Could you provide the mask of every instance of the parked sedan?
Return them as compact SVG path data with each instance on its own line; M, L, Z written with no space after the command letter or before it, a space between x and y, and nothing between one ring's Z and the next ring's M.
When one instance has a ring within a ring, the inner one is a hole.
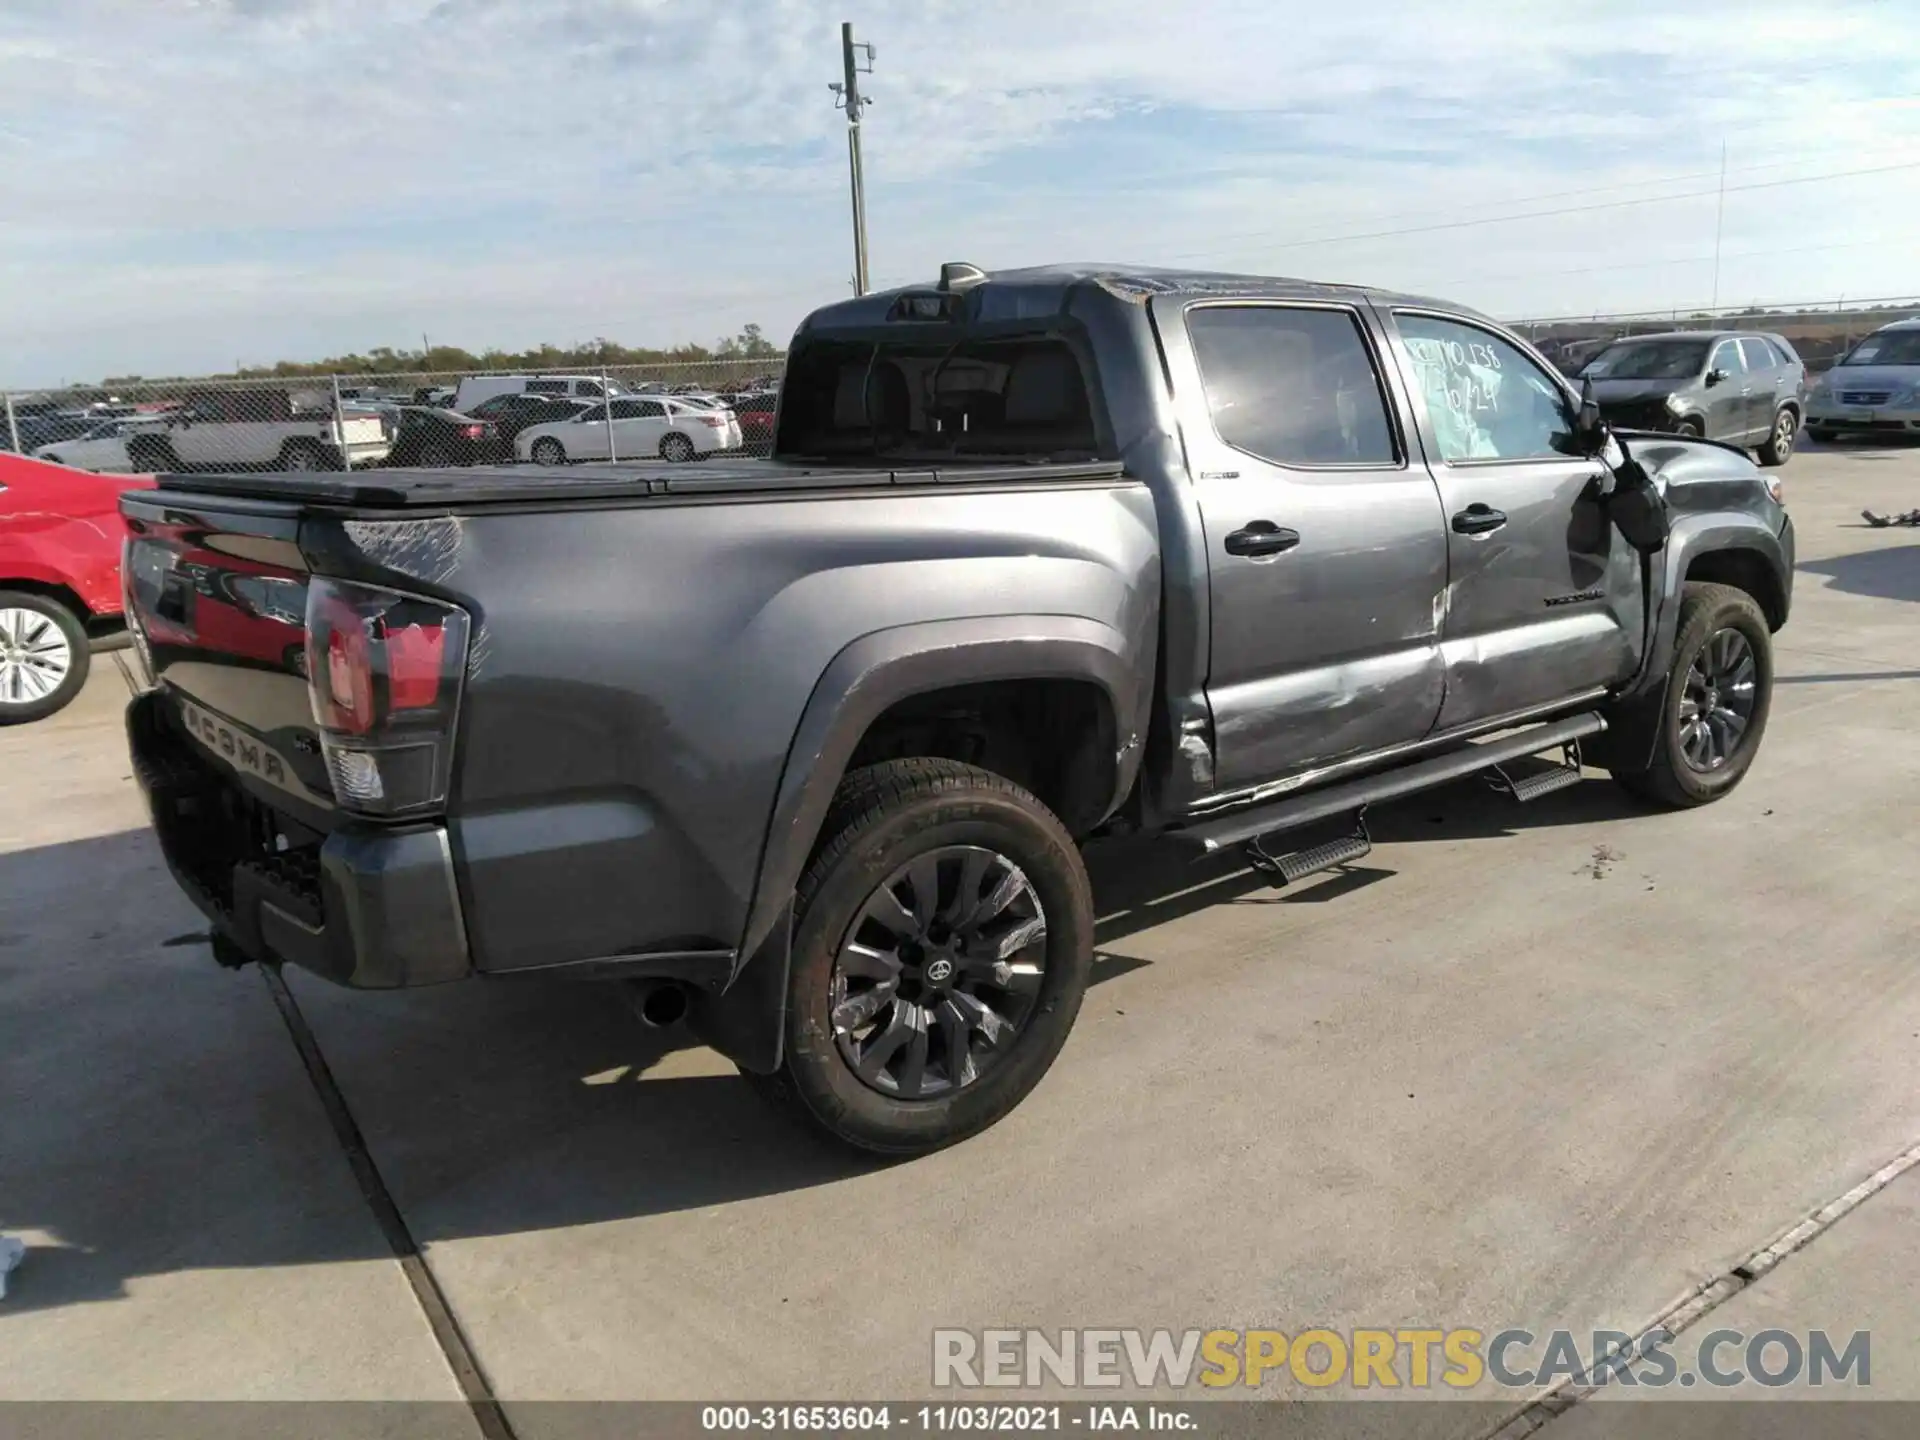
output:
M703 409L672 398L624 398L611 401L611 418L606 404L592 406L570 420L527 427L514 440L518 458L545 465L558 465L578 460L661 459L677 463L741 447L741 428L730 412Z
M1579 378L1590 380L1603 415L1617 427L1667 431L1756 448L1763 464L1778 466L1788 459L1805 414L1806 368L1784 337L1746 332L1680 332L1624 338L1609 345L1580 368Z
M163 422L135 417L104 420L75 438L41 446L33 452L35 458L81 470L106 473L132 473L137 469L128 456L128 440L133 434L158 428Z
M733 407L742 432L743 444L748 448L763 454L771 450L778 392L768 391L755 394L743 394L736 398Z
M493 463L511 459L511 447L493 422L446 409L410 406L398 408L396 433L386 463L393 466L443 467Z
M505 441L511 442L522 431L534 425L570 420L591 402L539 394L515 393L494 396L477 404L465 413L476 419L492 423Z

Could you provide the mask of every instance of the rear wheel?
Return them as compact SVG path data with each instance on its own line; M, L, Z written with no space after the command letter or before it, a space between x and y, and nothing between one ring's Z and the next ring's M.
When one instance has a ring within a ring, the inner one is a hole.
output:
M557 466L565 464L567 459L564 447L558 440L551 437L541 437L534 442L530 452L531 458L535 463L547 466Z
M665 436L660 443L660 453L663 459L671 463L685 463L694 459L696 454L694 445L690 438L676 431Z
M84 685L91 662L88 641L81 619L60 602L34 593L0 591L0 725L24 723L48 717L70 703Z
M1675 428L1677 434L1690 438L1704 438L1705 430L1703 422L1696 417L1688 417L1679 421Z
M1784 465L1791 456L1798 430L1798 422L1794 411L1783 406L1776 414L1768 438L1759 451L1760 460L1763 465L1775 467Z
M875 1153L907 1156L932 1151L979 1133L1015 1109L1052 1065L1076 1019L1091 967L1093 922L1090 888L1078 850L1060 822L1030 793L998 775L956 762L914 758L859 770L843 784L827 821L824 843L798 886L782 1067L772 1076L747 1075L754 1087L791 1114L844 1144Z
M1645 764L1611 769L1616 780L1631 792L1669 806L1690 807L1709 803L1735 788L1752 764L1767 725L1773 680L1771 633L1757 602L1745 592L1725 585L1690 583L1685 586L1667 685L1644 703L1659 706L1652 754Z
M289 440L283 447L281 455L281 469L292 472L314 472L334 468L327 453L318 442L310 440Z

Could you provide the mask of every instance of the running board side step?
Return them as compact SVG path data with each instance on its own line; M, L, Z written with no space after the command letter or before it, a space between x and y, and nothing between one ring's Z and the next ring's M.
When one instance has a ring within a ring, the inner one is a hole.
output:
M1498 792L1510 795L1516 801L1524 804L1580 783L1583 778L1580 746L1578 739L1565 742L1562 763L1531 774L1515 777L1509 774L1503 765L1494 765L1488 777L1488 783Z
M1553 747L1576 747L1578 740L1605 732L1607 723L1598 712L1586 712L1438 754L1427 759L1332 786L1287 797L1169 833L1168 839L1194 845L1209 855L1345 813L1362 812L1366 806L1401 797L1493 769ZM1531 776L1507 787L1519 798L1531 799L1574 782L1562 773L1548 772L1544 777ZM1300 854L1300 861L1320 850L1358 845L1365 837L1364 823L1356 822L1356 834ZM1266 857L1277 866L1286 857ZM1345 858L1355 858L1367 852L1362 848ZM1577 748L1568 753L1577 760Z
M1319 845L1277 856L1267 852L1258 836L1244 843L1248 862L1268 878L1277 889L1317 873L1347 865L1370 854L1373 845L1365 820L1366 807L1362 804L1354 818L1354 832Z

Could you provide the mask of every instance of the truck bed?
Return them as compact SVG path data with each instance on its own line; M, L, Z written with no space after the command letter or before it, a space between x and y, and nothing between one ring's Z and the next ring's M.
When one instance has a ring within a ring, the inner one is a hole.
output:
M836 491L886 487L1052 485L1080 482L1111 483L1124 477L1121 462L1093 461L998 464L961 463L860 465L755 458L671 465L662 461L599 463L554 467L503 465L460 468L396 468L362 472L204 473L158 476L159 489L258 499L284 500L357 510L433 510L487 505L634 499L648 497L818 490Z

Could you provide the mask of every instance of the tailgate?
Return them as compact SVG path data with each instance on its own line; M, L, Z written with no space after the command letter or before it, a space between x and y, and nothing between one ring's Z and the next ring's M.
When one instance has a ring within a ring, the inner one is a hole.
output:
M332 810L332 792L311 708L306 677L307 566L296 543L299 519L297 506L153 493L126 497L122 507L130 529L125 575L129 625L175 722L260 798L322 812Z

